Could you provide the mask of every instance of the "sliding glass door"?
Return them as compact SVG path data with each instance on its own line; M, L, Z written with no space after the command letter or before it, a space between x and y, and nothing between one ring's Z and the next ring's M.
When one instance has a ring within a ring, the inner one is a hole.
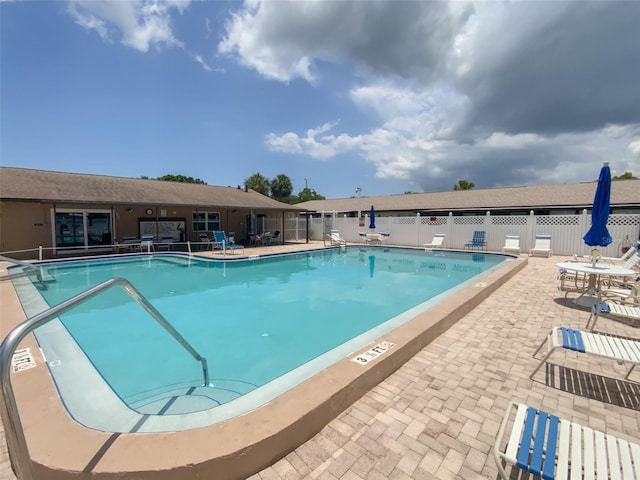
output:
M111 246L112 242L112 225L111 212L102 210L56 210L54 213L54 247L59 248L67 248L74 247L83 249L87 249L90 247Z

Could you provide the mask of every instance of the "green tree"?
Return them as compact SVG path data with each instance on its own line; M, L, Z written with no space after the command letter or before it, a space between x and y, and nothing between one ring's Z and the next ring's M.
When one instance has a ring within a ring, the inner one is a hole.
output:
M300 191L297 195L292 196L290 203L293 204L304 202L312 200L323 200L327 198L319 194L313 189L306 187Z
M612 177L612 180L633 180L638 179L637 177L633 176L634 175L630 172L625 172L624 174L617 176Z
M254 190L266 196L269 196L270 180L258 172L252 175L244 180L245 185L249 188Z
M207 183L202 180L198 178L194 178L189 176L179 175L167 174L157 178L156 180L177 182L186 183L190 183L201 184L206 185ZM146 176L139 177L145 179L151 179Z
M453 190L469 190L474 188L475 184L466 180L459 180L458 184L453 186Z
M276 200L283 202L287 202L291 196L293 191L293 187L292 183L290 179L287 175L283 174L278 174L276 177L270 180L270 187L271 197Z

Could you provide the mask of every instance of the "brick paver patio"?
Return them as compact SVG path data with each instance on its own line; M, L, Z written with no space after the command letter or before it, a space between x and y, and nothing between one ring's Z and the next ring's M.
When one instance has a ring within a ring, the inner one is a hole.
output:
M557 264L563 257L530 258L527 266L475 309L329 424L316 436L276 463L253 476L251 480L339 479L344 480L371 479L455 479L498 478L492 450L498 428L510 400L520 401L590 426L630 439L638 439L640 430L640 396L637 382L622 381L625 367L604 359L561 352L550 360L556 364L540 370L532 382L528 376L538 363L530 355L553 326L562 325L583 329L589 312L564 301L563 294L557 290ZM637 329L612 320L600 320L599 330L640 338ZM2 434L0 458L0 479L13 479ZM632 374L632 381L640 379L639 371ZM561 382L561 378L572 378L574 382Z

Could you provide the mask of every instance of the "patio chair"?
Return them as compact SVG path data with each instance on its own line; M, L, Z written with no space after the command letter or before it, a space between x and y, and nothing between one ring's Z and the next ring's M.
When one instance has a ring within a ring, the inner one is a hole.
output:
M122 236L122 243L115 242L116 253L124 252L128 253L133 252L138 249L139 241L135 236Z
M471 241L465 244L465 248L486 248L486 231L474 231L474 233Z
M636 304L640 305L640 276L632 281L624 281L617 283L609 282L609 286L601 289L600 294L603 299L616 299L621 303L625 304L626 303Z
M158 250L166 250L168 251L172 249L173 241L173 236L171 235L165 235L163 236L162 236L159 243L158 244Z
M561 267L558 277L559 283L558 288L560 291L565 293L565 304L568 297L569 293L576 293L581 295L585 293L589 285L588 282L588 278L586 274L578 272L571 272Z
M139 250L142 252L147 252L154 251L154 241L155 239L153 235L142 235L140 241Z
M276 230L273 234L269 234L268 237L265 234L265 239L266 239L268 244L270 245L275 241L273 240L277 241L280 237L281 232L278 230Z
M575 478L594 479L594 478L636 480L640 479L640 445L626 440L556 416L523 404L510 402L498 432L494 449L494 456L501 479L509 479L502 462L546 480ZM505 436L508 425L512 425L509 434Z
M331 243L331 245L345 245L347 244L346 240L341 237L338 230L331 230L329 235L329 239Z
M616 317L629 321L633 324L635 322L640 322L640 306L636 306L615 302L611 299L601 301L595 301L591 309L591 313L585 327L591 331L593 331L598 320L601 314Z
M224 251L222 252L231 251L232 253L236 250L242 249L244 253L244 246L235 243L231 244L228 240L226 236L224 231L214 231L213 234L214 235L213 242L213 248L220 249Z
M636 366L640 364L640 340L633 339L595 332L588 332L562 327L554 327L533 354L534 358L547 342L547 353L529 376L530 380L554 352L559 348L571 351L593 355L613 360L617 362L631 364L624 377L626 380Z
M432 242L423 244L423 246L425 250L435 248L444 248L444 242L446 235L447 234L437 233L433 236Z
M213 251L214 245L214 244L207 233L202 233L199 235L200 249L203 250L207 250L212 249Z
M520 242L520 235L506 235L505 244L502 248L502 253L510 253L519 254L521 253Z
M552 256L551 241L551 234L539 234L535 236L535 242L534 247L530 249L530 256L539 255L537 254L544 255L550 257Z

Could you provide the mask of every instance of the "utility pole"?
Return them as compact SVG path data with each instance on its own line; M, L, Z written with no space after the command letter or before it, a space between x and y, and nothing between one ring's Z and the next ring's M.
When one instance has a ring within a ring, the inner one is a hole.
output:
M358 222L360 222L361 214L361 196L362 188L357 186L355 191L358 196Z

